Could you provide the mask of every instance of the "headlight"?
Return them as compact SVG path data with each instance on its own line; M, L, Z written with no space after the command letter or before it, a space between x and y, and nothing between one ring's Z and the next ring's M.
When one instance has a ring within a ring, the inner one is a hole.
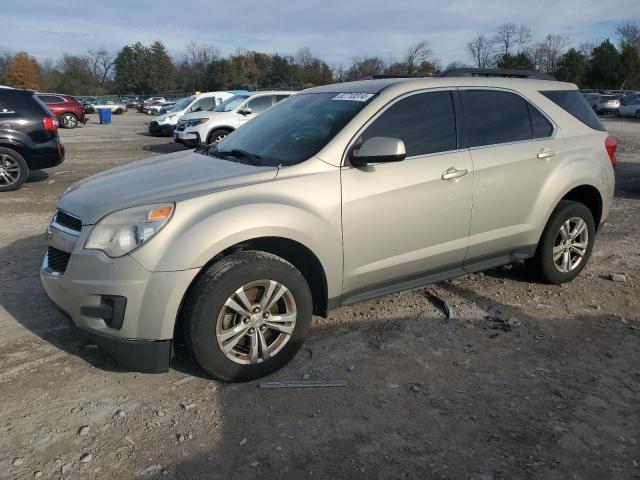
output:
M196 126L205 123L210 119L208 118L201 118L197 119L189 120L187 122L187 126L191 127L192 126Z
M104 251L109 257L120 257L131 251L157 233L170 219L174 210L174 204L159 204L130 208L109 214L97 223L89 235L84 248Z

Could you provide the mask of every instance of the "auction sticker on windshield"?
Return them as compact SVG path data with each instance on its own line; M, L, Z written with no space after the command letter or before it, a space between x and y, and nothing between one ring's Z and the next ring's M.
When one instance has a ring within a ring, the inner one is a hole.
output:
M350 101L365 102L375 95L374 94L368 93L341 93L332 98L332 100Z

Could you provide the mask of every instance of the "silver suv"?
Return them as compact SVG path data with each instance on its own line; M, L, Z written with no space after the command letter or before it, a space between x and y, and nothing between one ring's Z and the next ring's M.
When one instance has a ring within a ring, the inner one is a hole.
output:
M596 232L609 213L614 189L615 143L574 85L554 81L505 78L446 77L422 79L382 79L330 85L306 90L271 108L211 147L150 158L109 170L71 187L60 199L57 212L47 231L49 247L40 272L49 297L108 352L128 367L144 371L167 371L174 339L180 332L197 363L214 378L239 382L266 375L285 365L297 353L309 330L312 314L324 316L333 308L524 259L544 282L561 283L576 278L590 257Z

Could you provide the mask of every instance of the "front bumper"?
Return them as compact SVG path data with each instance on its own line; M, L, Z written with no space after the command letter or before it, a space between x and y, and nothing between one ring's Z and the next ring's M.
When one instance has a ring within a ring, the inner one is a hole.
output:
M119 363L130 369L140 371L166 371L169 366L171 346L175 324L184 295L199 269L170 272L150 272L130 257L111 258L101 252L81 249L90 227L84 227L78 238L51 225L48 234L48 244L58 251L73 250L64 269L49 263L49 254L46 254L40 273L42 285L50 299L71 318L77 326L92 335L96 343L100 346ZM120 328L112 328L107 318L100 318L95 312L101 310L105 297L126 297L126 306Z
M175 125L167 124L159 124L153 120L149 125L149 133L152 135L172 135L175 129Z
M201 139L198 131L194 131L184 130L180 131L176 129L173 133L174 139L175 142L180 143L186 146L195 147L199 147L201 144Z

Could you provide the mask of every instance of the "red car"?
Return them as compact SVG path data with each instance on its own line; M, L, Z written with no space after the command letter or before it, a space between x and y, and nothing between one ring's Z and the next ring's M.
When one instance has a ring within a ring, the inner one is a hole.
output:
M43 93L39 93L38 96L41 101L46 104L49 109L58 119L61 127L73 129L80 123L86 123L85 111L83 105L73 97L68 95L64 95Z

